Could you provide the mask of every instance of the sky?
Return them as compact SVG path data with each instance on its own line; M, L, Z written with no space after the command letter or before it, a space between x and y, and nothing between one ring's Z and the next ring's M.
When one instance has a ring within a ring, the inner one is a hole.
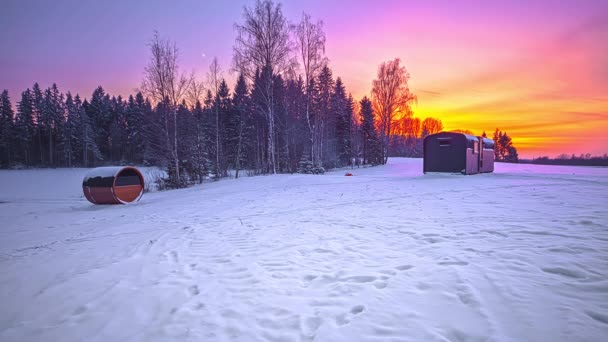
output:
M410 74L410 88L419 98L413 109L416 117L436 117L443 121L445 129L466 129L480 135L485 130L489 135L497 128L508 133L523 158L562 154L608 154L608 0L494 1L284 0L281 7L288 20L296 23L305 11L315 20L322 20L327 38L326 53L335 77L340 76L356 100L370 94L379 63L399 57ZM8 89L14 104L18 101L20 92L37 82L44 88L56 83L63 92L69 91L88 97L99 84L112 95L129 95L140 86L144 68L149 57L148 44L155 30L176 43L180 50L180 65L184 71L194 70L203 79L213 57L217 57L229 82L236 78L230 71L235 33L234 24L241 21L243 7L254 5L254 0L104 1L56 1L4 0L0 8L0 89Z

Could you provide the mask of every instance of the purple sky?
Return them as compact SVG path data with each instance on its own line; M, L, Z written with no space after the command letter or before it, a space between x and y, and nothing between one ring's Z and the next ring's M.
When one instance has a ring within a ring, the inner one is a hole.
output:
M509 132L527 156L555 151L570 153L608 153L608 139L604 133L608 125L608 1L368 1L328 0L294 1L282 1L284 14L292 22L298 21L303 11L324 22L327 36L327 53L335 76L341 76L350 92L358 99L369 93L377 67L382 62L399 56L411 74L410 85L420 99L414 113L419 117L432 116L441 118L448 129L470 129L477 133L498 127ZM14 104L18 101L20 92L38 81L43 89L55 81L60 89L89 97L96 86L101 85L112 95L129 95L138 87L148 58L147 44L156 29L162 36L176 41L181 53L181 64L184 70L196 70L199 77L203 77L212 58L216 55L225 72L230 68L235 35L233 25L241 19L243 5L253 5L254 0L208 1L60 1L4 0L0 13L0 89L8 89ZM538 144L552 139L552 146ZM584 117L589 126L578 125ZM226 73L229 82L235 77ZM573 140L579 145L572 149Z

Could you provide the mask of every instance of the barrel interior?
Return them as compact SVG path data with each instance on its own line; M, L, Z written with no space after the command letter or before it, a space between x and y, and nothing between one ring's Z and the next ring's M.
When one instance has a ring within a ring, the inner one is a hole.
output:
M132 168L125 168L119 172L116 176L114 183L114 194L120 201L125 202L132 202L139 198L143 191L144 187L144 183L143 176L136 169Z

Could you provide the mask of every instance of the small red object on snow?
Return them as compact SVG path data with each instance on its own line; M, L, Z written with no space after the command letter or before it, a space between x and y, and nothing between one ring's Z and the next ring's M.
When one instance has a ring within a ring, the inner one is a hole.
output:
M351 173L346 173L345 176L353 176L353 174Z

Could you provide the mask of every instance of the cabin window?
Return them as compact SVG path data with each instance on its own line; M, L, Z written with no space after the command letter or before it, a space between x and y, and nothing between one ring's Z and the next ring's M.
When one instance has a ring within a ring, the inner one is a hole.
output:
M451 145L451 141L449 140L439 140L439 145L442 146L449 146Z
M474 142L473 145L473 153L475 154L479 153L479 142Z

